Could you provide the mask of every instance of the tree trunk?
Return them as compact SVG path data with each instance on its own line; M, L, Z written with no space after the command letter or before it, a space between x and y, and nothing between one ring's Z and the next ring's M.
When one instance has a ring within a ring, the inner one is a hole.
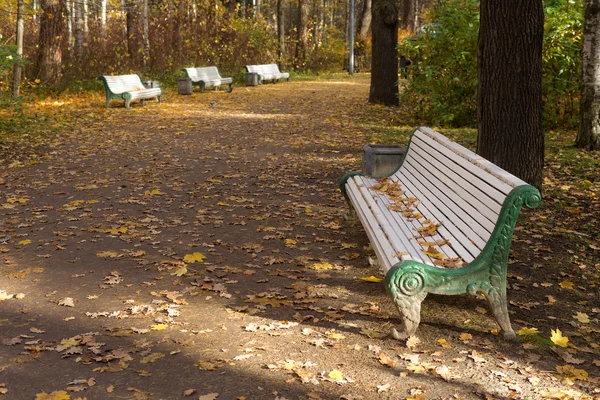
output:
M108 0L101 0L101 31L103 36L106 36L107 32L106 30L107 18L107 4Z
M402 9L401 27L407 31L411 35L414 31L415 27L416 15L416 7L415 0L403 0Z
M296 67L301 68L305 65L306 61L308 45L308 0L299 0L297 20L297 33L296 56Z
M76 0L73 4L74 17L73 21L74 25L75 49L75 53L76 57L81 57L83 54L83 30L84 32L83 5L80 0Z
M134 56L135 52L135 12L136 6L135 2L131 0L127 0L126 5L126 33L127 47L127 51L130 57Z
M480 22L478 63L479 75L478 98L478 126L479 130L477 152L488 160L540 189L542 184L542 174L544 159L544 137L542 127L542 45L544 22L543 0L524 2L520 0L482 0L480 4L481 24Z
M585 0L582 64L582 79L580 109L580 124L575 146L589 150L600 150L600 0Z
M374 0L372 7L372 66L369 102L374 103L379 103L387 105L398 105L398 57L396 48L398 43L398 11L397 4L391 0Z
M372 0L364 0L362 12L361 16L358 20L358 24L357 31L358 32L357 39L360 41L365 41L367 38L370 30L372 14L371 16L371 12L372 4Z
M142 20L143 26L142 33L143 55L143 64L144 68L147 67L150 59L150 51L149 28L148 5L148 0L142 0Z
M39 53L37 63L38 76L44 83L55 83L59 81L61 77L62 55L62 42L64 35L65 22L64 17L66 5L64 0L42 0L41 4L42 12L40 20L39 43Z
M277 0L277 27L278 49L278 53L280 64L284 60L285 56L285 38L284 15L284 0Z

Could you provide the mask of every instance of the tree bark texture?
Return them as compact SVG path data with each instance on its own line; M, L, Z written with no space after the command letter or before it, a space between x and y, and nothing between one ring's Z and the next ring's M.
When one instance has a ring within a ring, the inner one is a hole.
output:
M57 83L61 76L62 54L62 43L64 35L65 25L65 13L66 5L65 0L42 0L41 4L42 14L40 20L39 43L39 53L37 63L38 76L44 83Z
M143 55L143 66L147 68L150 58L150 50L149 29L149 25L148 4L148 0L142 0L142 33Z
M296 55L296 67L301 68L305 65L306 60L308 45L308 0L299 0L297 20L297 32Z
M589 150L600 150L600 0L585 0L582 64L582 79L580 109L580 124L575 146Z
M372 0L364 0L361 16L358 20L357 35L357 39L360 41L365 41L367 38L370 30L371 24L372 14L371 10L372 6Z
M82 57L83 53L84 37L83 39L84 30L83 5L80 0L73 1L74 16L73 23L75 42L75 55L78 57Z
M280 63L285 57L285 33L284 10L285 12L284 5L284 0L278 0L276 5L277 9L277 32L279 52L279 57Z
M544 137L542 127L542 48L544 13L542 0L523 1L519 0L482 0L480 4L480 24L478 66L479 72L478 95L478 135L477 152L485 158L529 183L541 189L544 158Z
M126 28L127 50L130 57L134 56L136 51L135 42L135 16L137 7L135 2L131 0L126 0Z
M414 33L415 25L416 7L415 0L402 0L402 8L401 27L404 29L410 34Z
M396 48L398 43L398 8L396 2L389 0L373 0L372 9L372 60L369 102L374 103L379 103L387 105L398 105L398 57Z

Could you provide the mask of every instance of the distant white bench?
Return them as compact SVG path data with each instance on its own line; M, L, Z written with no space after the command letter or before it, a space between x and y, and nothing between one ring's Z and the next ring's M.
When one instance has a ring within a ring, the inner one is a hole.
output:
M258 74L259 83L264 80L269 80L275 82L281 79L287 79L289 82L290 74L287 72L280 72L279 67L275 64L265 64L261 65L246 65L245 68L248 73L254 73Z
M395 338L404 339L414 334L419 324L421 303L428 293L453 295L465 293L485 295L494 315L506 338L514 338L515 334L511 326L507 307L506 288L507 264L513 231L523 204L533 209L541 203L541 197L538 190L483 158L429 128L421 127L413 133L405 156L398 170L388 178L377 180L358 173L347 174L342 180L341 189L364 227L380 263L386 274L385 283L401 315L401 330L391 329Z
M124 100L126 108L130 109L130 101L139 99L143 105L144 99L149 99L156 98L159 103L162 92L161 88L145 88L137 74L132 74L130 75L100 76L99 79L103 82L106 93L106 108L108 108L110 101L114 99Z
M231 89L233 81L233 77L227 77L225 78L221 77L216 66L209 66L211 67L189 68L184 68L183 70L186 74L188 78L192 79L192 84L199 86L202 93L206 87L218 87L222 85L229 85L229 89Z

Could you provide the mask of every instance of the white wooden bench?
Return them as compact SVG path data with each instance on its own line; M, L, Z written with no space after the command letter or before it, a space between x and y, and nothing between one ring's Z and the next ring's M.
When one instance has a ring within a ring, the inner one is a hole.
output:
M137 74L133 74L129 75L101 76L97 78L103 82L106 94L106 108L108 108L110 101L114 99L124 100L126 108L129 109L131 101L139 99L143 105L145 99L149 99L156 98L160 104L160 100L162 91L160 88L145 88Z
M392 328L392 335L398 339L404 339L414 334L419 324L421 303L428 293L453 295L465 293L485 295L505 338L514 338L515 334L511 326L507 307L506 288L507 263L513 231L523 204L533 209L541 203L541 195L537 189L442 135L426 127L420 127L412 134L407 152L398 170L388 178L377 180L358 173L347 174L342 180L341 189L367 233L381 266L386 273L385 284L401 315L401 325L399 330Z
M217 88L222 85L229 85L229 89L231 90L233 81L233 77L227 77L225 78L221 77L216 66L209 66L211 67L189 68L184 68L183 70L186 74L188 78L192 79L192 84L200 87L202 93L206 87L213 87Z
M264 64L260 65L245 65L246 72L250 73L254 73L258 74L259 82L260 83L263 81L273 81L274 83L281 79L287 79L289 82L290 74L287 72L280 72L279 67L275 64Z

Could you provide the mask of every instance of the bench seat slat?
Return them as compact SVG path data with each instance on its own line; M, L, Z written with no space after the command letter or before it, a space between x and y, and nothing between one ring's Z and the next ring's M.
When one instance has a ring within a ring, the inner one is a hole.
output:
M474 231L451 210L435 197L427 187L419 181L417 177L411 174L411 172L407 167L398 178L402 177L404 184L414 192L417 199L424 199L420 202L429 212L432 220L440 224L450 231L456 242L463 244L473 256L477 256L482 248L484 247L486 242L479 237Z
M392 267L394 263L400 261L400 259L390 256L395 253L383 231L379 229L374 229L370 224L366 223L365 225L365 230L374 248L382 267L387 271ZM366 211L370 209L360 194L356 187L356 183L349 180L348 184L351 189L348 194L350 200L353 205L358 217L362 221L368 221L371 216L365 214Z
M454 226L448 222L440 225L437 230L441 238L449 241L455 252L459 256L467 263L471 262L480 253L480 249L472 243ZM419 199L424 198L424 196L418 188L416 188L408 177L404 175L395 175L392 181L400 181L407 195ZM425 219L438 223L445 221L439 219L439 213L437 209L428 203L421 202L415 209L422 214ZM438 239L435 235L432 239Z
M422 186L427 199L422 201L430 201L436 204L440 204L440 209L443 213L446 221L458 226L465 224L470 228L467 230L461 229L467 237L471 238L473 234L477 235L484 243L488 240L495 226L480 214L474 208L469 206L459 197L451 195L452 191L452 187L444 186L436 186L436 181L425 175L421 165L411 160L406 162L403 169L406 174L411 174ZM483 224L487 222L487 227Z
M389 207L392 204L386 195L370 190L371 195L377 198L378 201L386 206L382 208L384 213L390 221L393 221L395 226L398 226L399 230L397 230L403 245L398 251L406 251L413 254L413 259L419 260L425 262L430 265L434 265L434 260L422 253L428 248L419 244L418 240L430 241L443 240L448 239L439 233L430 237L422 238L418 238L419 235L417 229L422 226L426 218L417 219L413 218L410 220L402 215L400 212L390 210ZM445 245L440 246L436 246L446 257L455 258L459 256L451 246ZM376 184L376 181L372 179L364 179L365 184L369 186ZM414 211L419 211L417 206ZM410 191L406 195L411 196Z

